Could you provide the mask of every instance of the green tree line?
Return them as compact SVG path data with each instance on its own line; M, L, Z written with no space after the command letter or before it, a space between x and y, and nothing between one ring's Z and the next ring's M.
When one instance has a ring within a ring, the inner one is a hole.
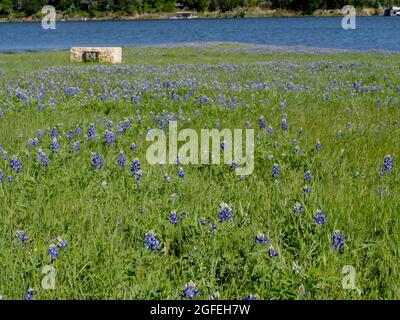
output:
M386 7L391 5L395 5L398 1L390 0L0 0L0 16L6 16L24 17L39 13L41 9L44 5L51 5L55 7L57 11L69 13L78 13L93 17L100 15L105 12L113 12L122 15L126 15L138 13L170 12L180 8L186 8L190 10L203 11L228 11L240 7L244 8L253 7L260 7L268 9L278 9L299 11L305 13L311 13L317 9L336 9L341 8L345 5L352 5L358 8L367 7L371 8Z

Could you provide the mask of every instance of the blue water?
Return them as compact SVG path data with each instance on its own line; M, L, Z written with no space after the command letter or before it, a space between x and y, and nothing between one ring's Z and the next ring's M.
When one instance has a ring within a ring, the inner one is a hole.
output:
M397 34L400 29L400 17L358 17L356 21L357 30L342 30L341 25L341 17L297 17L295 18L225 19L164 20L105 21L67 22L57 22L55 30L43 30L40 23L0 23L0 51L41 50L49 50L66 49L72 46L119 46L126 47L173 44L197 42L235 42L282 46L302 46L316 48L325 48L366 51L375 50L400 51L400 42Z

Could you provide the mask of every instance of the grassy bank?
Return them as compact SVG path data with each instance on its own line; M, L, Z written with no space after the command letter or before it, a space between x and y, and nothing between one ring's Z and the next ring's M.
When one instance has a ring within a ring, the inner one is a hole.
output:
M399 55L361 54L300 54L278 53L245 46L224 45L207 47L124 49L124 64L116 66L92 63L71 65L68 52L58 52L0 55L0 168L2 175L0 191L0 294L6 299L21 299L30 287L36 290L32 299L180 299L187 283L194 282L201 292L196 298L207 299L212 295L225 299L241 299L249 296L264 299L400 299L399 280L400 175L398 165L400 125L398 67ZM145 158L150 142L145 139L150 129L165 128L170 119L178 120L179 129L192 128L199 132L203 128L255 129L255 172L245 177L237 176L230 165L150 165ZM52 290L42 288L43 268L49 265L56 270L56 287ZM342 288L344 265L354 267L356 289ZM343 246L334 246L332 239L337 229L344 236ZM391 154L394 166L381 173L385 156ZM153 250L145 243L150 231L156 233ZM222 201L232 209L231 218L221 214ZM57 248L57 257L52 246L59 243L58 235L69 244ZM121 166L121 153L126 156L126 166ZM140 159L142 177L138 172L136 159Z

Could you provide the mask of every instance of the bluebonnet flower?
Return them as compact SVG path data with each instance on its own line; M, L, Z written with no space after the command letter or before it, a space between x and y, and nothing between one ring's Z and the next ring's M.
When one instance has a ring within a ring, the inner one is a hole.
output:
M231 220L232 218L233 207L232 209L228 204L224 203L221 203L220 205L219 220L222 222L227 220Z
M262 244L267 245L269 244L269 239L266 235L262 233L258 233L255 238L255 244L260 244L258 243Z
M216 225L212 223L210 225L210 232L213 233L216 231Z
M75 132L73 131L69 131L68 135L68 139L71 140L73 140L75 136Z
M270 125L269 124L267 131L270 136L273 136L274 134L274 130L272 126Z
M196 289L196 284L192 282L188 282L190 283L185 284L185 289L182 295L181 294L181 299L183 299L187 298L192 299L201 293L201 291Z
M299 146L296 146L294 150L294 151L296 155L300 155L302 152L302 151Z
M68 242L64 240L59 236L57 236L57 247L62 248L62 247L66 247L68 246Z
M136 172L140 170L141 168L140 160L137 158L133 160L131 167L131 175L132 177L135 176Z
M54 137L52 140L51 148L54 153L58 153L60 150L60 145L57 137Z
M34 293L34 289L30 288L29 288L27 292L27 293L26 297L25 295L23 299L26 300L32 300Z
M182 178L185 176L185 172L183 168L181 167L179 167L177 173L178 176Z
M115 141L115 135L112 131L106 130L104 135L104 139L105 143L110 145L114 143Z
M120 151L119 155L118 153L117 164L123 168L125 168L126 162L126 155L122 152L124 151Z
M261 116L258 121L260 129L262 129L266 128L266 124L265 120L263 116Z
M234 161L233 161L230 166L233 170L234 169L238 168L238 164Z
M224 142L221 142L221 149L224 150L226 149L227 145L226 141L222 141Z
M260 299L258 295L256 293L255 295L251 294L249 295L248 295L242 298L242 300L249 301L255 300L259 300Z
M293 207L295 213L298 214L304 212L304 208L303 205L298 202L296 202Z
M40 149L39 148L37 155L38 160L43 167L48 167L49 158L48 158L47 154Z
M30 147L34 147L38 145L39 143L40 142L36 139L29 139L28 142L28 146Z
M275 159L274 155L270 154L268 157L268 159L269 161L273 161Z
M10 183L13 183L14 182L14 178L12 176L8 176L7 180L9 184Z
M287 118L285 117L283 117L281 121L281 128L284 132L287 131L288 127Z
M165 173L164 175L164 179L168 184L171 180L171 177L167 174L169 173Z
M95 169L101 169L103 166L103 161L101 155L97 153L95 153L92 158L92 164Z
M275 163L273 166L272 171L272 177L274 178L278 176L280 171L280 169L279 165Z
M178 222L178 218L177 213L178 212L174 211L170 213L169 218L169 222L174 225L176 225Z
M335 230L337 231L334 231L332 239L333 245L334 250L338 251L341 255L343 253L344 249L344 237L340 231L339 230Z
M3 181L3 172L4 171L0 170L0 183L4 182Z
M383 165L380 170L382 176L388 172L390 172L393 168L393 160L391 155L386 155L384 159L384 161Z
M275 250L274 247L270 246L269 248L269 252L268 253L269 257L273 258L274 257L278 256L278 254Z
M95 140L97 139L96 134L96 129L94 125L94 124L91 123L89 126L87 136L89 140Z
M10 161L10 166L11 170L16 171L14 172L21 173L22 171L22 165L20 161L17 156L13 156L11 160Z
M201 225L205 225L206 223L206 219L204 218L199 218L199 222Z
M16 236L21 243L23 248L27 248L28 245L27 242L29 239L27 235L22 231L17 231L16 234Z
M58 138L59 134L57 128L53 128L51 132L51 137L52 139L57 138Z
M312 177L312 173L309 171L307 171L304 175L304 181L307 182L311 181Z
M5 151L3 151L3 159L5 160L9 158L9 154Z
M75 131L77 135L81 135L82 134L82 130L79 125L76 125L75 130Z
M327 221L327 219L323 212L324 211L318 210L317 209L314 219L314 223L320 225L322 225L326 223Z
M72 150L75 151L79 151L80 149L80 142L78 141L79 142L75 142L72 146Z
M57 246L53 244L50 244L48 251L48 254L52 256L51 257L52 262L56 260L57 259L59 254Z
M137 145L134 143L132 143L130 147L131 152L132 151L135 151L137 149Z
M150 231L145 234L144 245L147 248L151 250L159 250L160 241L156 238L156 234L152 231Z
M213 292L215 293L211 293L209 297L210 300L218 300L222 297L221 296L219 292Z
M140 183L143 177L143 172L140 168L136 173L135 177L135 181L136 185L140 185Z
M313 190L309 187L307 186L304 186L302 190L302 192L303 194L308 193L309 193Z

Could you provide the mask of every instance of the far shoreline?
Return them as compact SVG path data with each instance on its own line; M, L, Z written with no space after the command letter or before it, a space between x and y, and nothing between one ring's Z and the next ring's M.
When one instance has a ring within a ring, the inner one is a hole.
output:
M283 18L306 17L343 17L344 15L340 9L330 10L317 10L311 14L303 14L303 12L283 10L273 10L258 8L238 8L231 11L223 12L219 11L209 12L194 12L198 17L198 19L227 19L260 18ZM78 14L68 15L63 12L57 12L57 22L70 22L83 21L87 22L98 21L121 21L144 20L168 20L176 15L176 11L171 12L159 13L149 13L129 15L119 15L115 13L109 12L100 17L89 17L89 16L77 13ZM21 18L10 17L0 18L0 23L23 22L40 22L44 15L40 14ZM362 9L357 9L357 17L383 16L384 9L364 8ZM193 20L191 19L181 19L184 20Z

